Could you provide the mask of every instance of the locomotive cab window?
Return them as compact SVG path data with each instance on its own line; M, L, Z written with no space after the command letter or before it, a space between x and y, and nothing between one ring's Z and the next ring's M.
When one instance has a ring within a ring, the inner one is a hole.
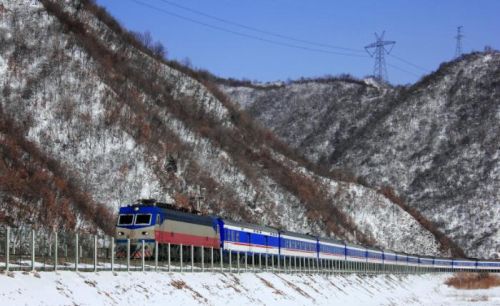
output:
M119 214L118 225L132 225L133 221L133 215L131 214L121 214L120 216Z
M149 225L151 222L151 214L137 214L135 224L138 225Z

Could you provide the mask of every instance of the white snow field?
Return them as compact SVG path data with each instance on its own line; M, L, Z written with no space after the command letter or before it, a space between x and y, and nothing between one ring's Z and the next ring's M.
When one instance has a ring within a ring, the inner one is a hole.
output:
M114 273L110 272L84 273L63 271L59 272L4 272L0 274L0 305L193 305L350 305L500 305L500 287L484 290L458 290L445 286L444 281L451 275L380 275L376 276L336 275L332 276L300 274L246 273L239 274L219 273L174 273L152 272Z

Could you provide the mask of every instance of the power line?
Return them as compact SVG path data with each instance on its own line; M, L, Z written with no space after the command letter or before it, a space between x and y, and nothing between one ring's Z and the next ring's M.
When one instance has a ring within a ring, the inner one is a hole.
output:
M225 19L196 10L173 2L168 0L159 0L164 3L181 9L187 11L221 22L231 25L263 34L285 39L317 46L348 51L357 52L366 52L363 50L343 47L319 42L315 42L301 39L261 29L246 25L236 22ZM388 55L406 64L411 66L424 72L429 72L430 70L418 65L412 63L404 59L393 54Z
M138 0L129 0L137 4L168 15L187 21L213 29L223 32L230 33L235 35L252 39L267 43L291 48L304 50L314 52L334 55L338 55L355 57L362 58L367 58L367 56L356 54L340 52L332 51L321 49L313 48L282 42L260 37L253 35L232 30L228 29L218 26L210 24L168 11L162 8L160 8Z
M326 54L347 56L361 58L368 58L368 56L357 54L347 53L314 48L283 42L273 40L237 31L210 24L208 23L191 18L166 10L138 0L128 0L137 4L167 15L175 17L179 19L203 26L215 30L259 41L284 47L287 47L301 50ZM403 72L419 77L419 75L394 65L388 64L388 66ZM417 66L406 61L407 64L417 67ZM328 44L324 44L318 43L318 45L328 46ZM218 17L213 16L206 14L208 16L219 19ZM273 33L279 36L288 37L280 34ZM159 0L164 2L167 0ZM261 32L269 32L263 30ZM240 26L244 27L246 26L242 25ZM200 12L199 12L201 14L205 14Z
M406 64L422 71L427 73L431 71L430 70L418 65L412 63L400 57L393 54L390 54L388 55Z
M400 71L403 72L407 73L419 78L420 77L422 76L420 75L415 73L408 70L402 68L398 66L388 63L386 65L390 67Z
M235 26L252 31L263 34L293 41L308 44L326 48L337 49L346 51L364 53L364 50L350 48L339 46L318 42L311 41L297 38L265 30L246 25L225 19L212 15L190 8L181 5L167 0L160 0L160 1L172 6L209 18L223 23Z

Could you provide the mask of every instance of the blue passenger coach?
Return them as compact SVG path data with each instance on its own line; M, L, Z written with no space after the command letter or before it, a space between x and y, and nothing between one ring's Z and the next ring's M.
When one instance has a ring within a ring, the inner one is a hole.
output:
M384 264L389 265L396 265L397 263L396 257L396 253L395 253L391 251L384 251L383 254Z
M373 248L366 248L366 252L367 262L371 263L375 263L379 264L383 263L383 252L380 250Z
M345 261L345 245L342 241L336 240L329 238L318 238L319 252L319 259L327 259L340 260Z
M452 268L453 266L453 262L451 259L439 258L435 258L433 267L438 268Z
M346 244L346 260L352 261L355 262L366 262L366 248L359 246L351 244Z
M312 236L285 231L280 231L280 240L281 256L292 256L312 258L317 258L318 247L317 238Z
M419 260L417 256L413 256L409 255L407 256L408 266L414 266L412 267L419 266Z
M279 255L279 234L278 230L269 227L253 225L248 223L231 221L226 219L220 219L219 224L221 236L221 242L223 250L230 251L235 251L249 253L258 253L275 255Z
M460 259L453 259L452 262L453 268L462 269L467 270L476 269L477 262L472 260Z
M426 257L422 256L420 257L419 258L419 265L420 267L431 268L433 267L434 259L431 257Z

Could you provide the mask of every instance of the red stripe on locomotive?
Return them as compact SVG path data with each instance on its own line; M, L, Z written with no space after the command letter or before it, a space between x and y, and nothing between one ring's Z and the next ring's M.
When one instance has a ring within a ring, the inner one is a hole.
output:
M192 245L198 247L212 247L217 249L220 248L220 241L218 238L214 238L185 234L170 232L159 231L155 231L155 239L160 243L182 244L187 245Z

